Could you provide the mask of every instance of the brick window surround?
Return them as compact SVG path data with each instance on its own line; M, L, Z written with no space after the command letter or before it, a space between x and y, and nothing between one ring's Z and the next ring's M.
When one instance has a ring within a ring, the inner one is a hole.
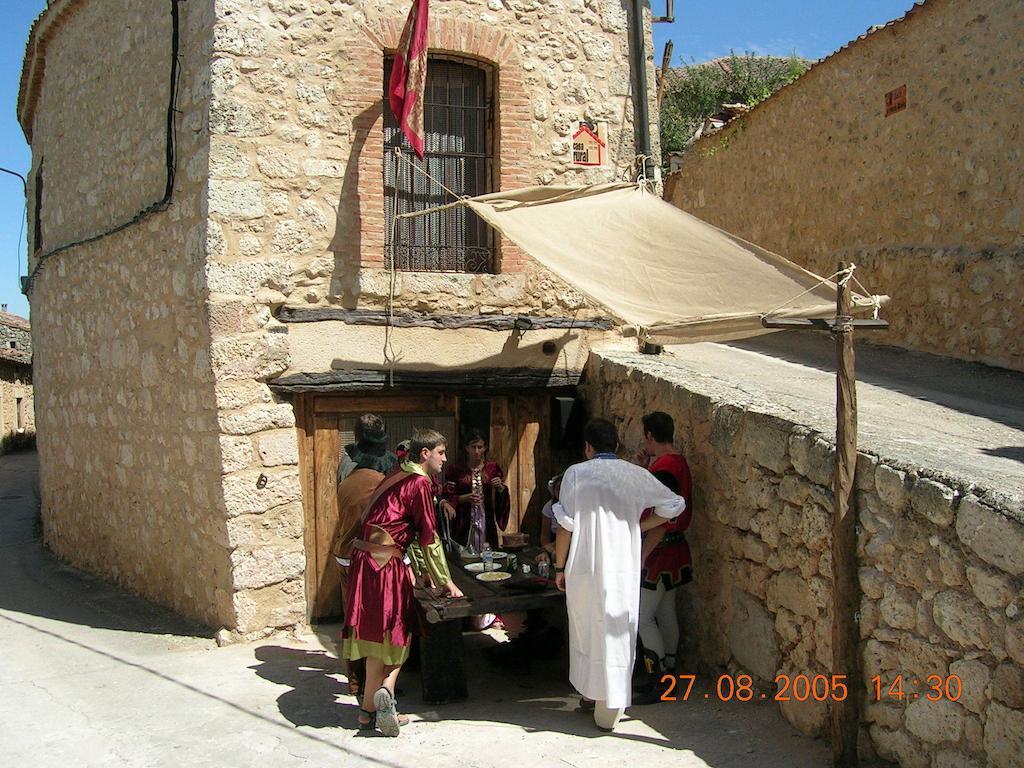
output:
M450 203L455 199L444 187L458 195L478 195L494 192L494 124L492 74L475 60L444 58L434 54L427 67L427 83L423 99L425 156L422 161L415 160L412 150L389 109L384 108L386 149L384 160L385 182L385 263L389 268L393 249L397 256L396 267L403 271L429 271L486 274L494 271L496 232L475 213L464 206L397 222L395 214L430 209ZM401 145L403 160L396 159L391 148ZM384 70L387 77L393 69L393 59L389 56ZM414 169L421 169L438 181L434 184Z
M431 18L428 33L430 55L451 55L478 61L492 70L494 79L495 151L495 187L498 192L534 184L529 169L532 146L530 131L532 117L517 45L507 33L492 26L469 21L436 16ZM361 236L360 265L365 268L383 269L385 238L383 160L384 145L383 116L383 71L385 55L394 54L406 17L396 16L382 20L374 29L365 27L367 33L358 49L348 51L357 61L352 73L350 97L360 106L354 125L354 141L359 147L358 189ZM518 247L497 237L496 273L523 272L530 260Z

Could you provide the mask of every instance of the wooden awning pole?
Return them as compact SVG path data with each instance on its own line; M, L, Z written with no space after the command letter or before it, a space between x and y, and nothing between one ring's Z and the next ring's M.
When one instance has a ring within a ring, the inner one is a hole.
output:
M840 279L837 285L837 316L833 330L837 355L837 403L836 460L834 482L835 510L832 531L832 555L834 590L832 633L833 674L845 676L848 694L842 702L833 702L831 715L832 729L833 764L838 768L846 768L858 765L857 750L862 682L858 654L859 632L856 616L859 610L859 594L856 558L856 514L853 502L854 478L857 456L857 413L853 321L851 315L851 294L848 282ZM847 268L847 264L839 263L839 272Z

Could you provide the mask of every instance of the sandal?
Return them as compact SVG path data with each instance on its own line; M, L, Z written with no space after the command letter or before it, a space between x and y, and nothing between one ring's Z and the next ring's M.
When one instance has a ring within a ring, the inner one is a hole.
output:
M359 731L376 731L376 712L366 710L360 707L357 723ZM397 717L399 725L403 727L410 723L410 718L406 715L398 713Z
M361 731L372 731L376 729L376 712L372 712L359 707L358 724L358 729Z
M397 712L394 696L386 687L380 687L374 695L374 703L376 710L376 724L385 736L395 737L399 735L402 719Z

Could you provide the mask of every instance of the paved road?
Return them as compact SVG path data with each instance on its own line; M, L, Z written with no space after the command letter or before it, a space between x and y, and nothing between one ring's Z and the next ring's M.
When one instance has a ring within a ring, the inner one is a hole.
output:
M976 492L990 497L1024 522L1024 374L944 358L858 343L856 353L859 411L859 448L904 465L926 469L929 474L976 487ZM835 353L830 337L820 333L783 332L727 344L702 343L669 347L667 354L656 357L620 352L606 353L610 359L628 361L714 398L782 417L833 436L835 432Z
M472 698L468 702L437 708L419 702L417 675L404 672L402 708L415 718L398 739L359 735L352 727L357 711L330 652L329 634L274 638L217 649L204 630L55 561L42 546L35 523L35 454L24 453L0 457L0 722L0 761L10 766L174 766L269 766L504 767L698 768L703 767L823 768L829 764L827 744L797 736L768 703L712 703L699 695L691 702L632 708L631 717L615 735L601 735L587 717L576 713L562 660L534 667L532 674L501 674L484 667L475 649L468 654ZM471 648L495 643L493 636L478 634L469 638Z

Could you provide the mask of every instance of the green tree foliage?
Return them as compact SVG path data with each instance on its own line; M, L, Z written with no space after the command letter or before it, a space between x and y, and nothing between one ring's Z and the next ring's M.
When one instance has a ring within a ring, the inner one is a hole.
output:
M727 58L687 66L670 72L665 83L660 110L661 146L663 154L683 149L707 118L719 112L723 103L742 103L752 106L764 100L777 90L802 75L810 67L810 62L795 56L785 57L758 56L749 52L741 56L733 53Z

